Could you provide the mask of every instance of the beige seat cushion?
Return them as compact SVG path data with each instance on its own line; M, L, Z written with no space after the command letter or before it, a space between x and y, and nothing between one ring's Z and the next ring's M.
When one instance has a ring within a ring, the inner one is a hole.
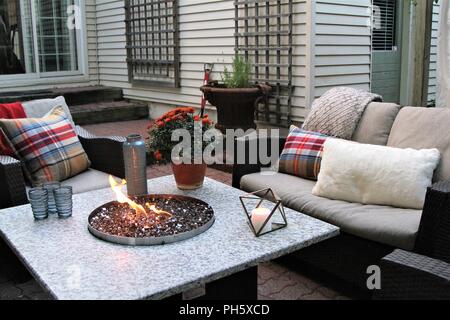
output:
M397 104L389 103L372 102L367 107L353 135L352 140L361 143L368 144L381 145L386 146L392 126L401 107Z
M421 210L395 208L386 206L366 205L322 198L312 195L312 190L316 182L284 174L278 173L268 176L257 173L244 176L241 181L241 188L245 191L249 192L270 187L281 197L285 206L340 227L342 231L370 240L382 243L407 250L413 249L421 217Z
M399 113L395 121L390 134L388 142L388 146L403 148L425 149L436 148L441 152L441 160L439 165L435 172L434 181L446 180L450 180L450 109L443 108L403 107Z
M106 188L110 186L108 179L109 175L106 173L94 169L90 169L76 176L62 182L61 185L68 185L73 187L74 194L82 193L95 190Z

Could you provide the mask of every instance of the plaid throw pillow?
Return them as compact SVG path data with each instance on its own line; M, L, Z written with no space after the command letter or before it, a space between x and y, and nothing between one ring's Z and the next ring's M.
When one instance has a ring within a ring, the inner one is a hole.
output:
M13 119L9 120L4 119L0 120L0 126L6 134L11 144L17 155L23 162L25 166L25 172L34 186L38 186L45 182L56 181L62 181L78 174L88 169L90 162L78 138L70 121L65 114L64 110L61 106L57 106L48 114L42 118Z
M280 158L279 165L279 172L285 173L316 181L320 170L320 166L322 157L323 145L328 137L326 135L314 132L308 131L296 127L291 129L290 133L288 137Z

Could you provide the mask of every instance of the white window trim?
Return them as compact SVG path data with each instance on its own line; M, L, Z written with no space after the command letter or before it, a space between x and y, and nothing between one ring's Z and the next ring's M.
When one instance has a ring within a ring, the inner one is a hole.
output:
M86 17L86 9L85 0L78 0L81 10L81 28L77 34L77 46L79 71L61 71L40 73L38 69L33 73L13 75L0 75L0 92L9 89L24 86L52 86L62 84L85 82L89 81L88 49L87 42L87 32L86 28L87 24ZM34 33L35 45L37 40ZM32 6L34 6L34 0L32 0ZM37 50L35 50L35 54L37 54Z

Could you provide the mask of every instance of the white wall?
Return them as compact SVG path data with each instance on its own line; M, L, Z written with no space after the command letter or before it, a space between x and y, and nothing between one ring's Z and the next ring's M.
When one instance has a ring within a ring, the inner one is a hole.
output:
M165 109L156 108L161 104L198 106L200 98L199 87L202 83L203 73L203 63L208 62L215 63L214 79L219 79L225 63L230 63L234 52L234 9L232 0L180 0L180 38L181 70L181 88L177 89L132 85L128 83L125 44L124 0L97 0L97 16L100 68L100 84L110 86L122 87L127 98L149 101L155 112L155 116ZM293 100L292 117L294 121L302 121L305 115L305 107L309 106L312 98L321 94L330 87L337 85L349 85L369 90L370 74L370 29L366 26L371 13L368 7L370 0L351 1L347 0L296 0L294 6L294 47L293 68L295 89ZM313 52L313 56L309 56L308 52Z
M126 59L125 41L124 4L123 0L97 0L97 17L99 41L100 69L100 84L124 88L126 98L145 100L151 102L153 117L166 110L157 106L161 104L198 106L201 96L199 88L202 84L203 74L203 63L215 63L214 72L212 78L218 80L225 64L230 63L234 54L234 5L232 0L179 0L180 27L181 89L153 87L142 85L132 85L128 83ZM300 120L304 114L305 98L305 57L306 53L304 40L306 34L305 1L297 0L295 6L294 31L296 35L294 39L294 82L295 88L292 113L295 120Z
M314 59L313 96L318 97L330 88L341 85L354 87L366 90L370 90L371 44L371 30L369 25L372 14L370 8L372 0L317 0L315 6L315 13L312 21L316 21L313 35L315 43L313 55Z

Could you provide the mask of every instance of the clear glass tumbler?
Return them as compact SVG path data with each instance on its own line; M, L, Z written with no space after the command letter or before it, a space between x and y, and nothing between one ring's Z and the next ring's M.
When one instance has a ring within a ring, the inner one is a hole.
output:
M42 188L31 188L28 193L31 206L34 217L37 220L42 220L48 218L48 192L46 189Z
M73 190L71 186L63 186L53 190L55 201L56 208L58 215L59 218L67 218L72 216L72 212L73 202L72 200Z
M43 188L47 190L48 192L48 213L51 214L56 214L57 212L54 195L54 190L61 187L61 186L60 182L49 182L43 184Z

